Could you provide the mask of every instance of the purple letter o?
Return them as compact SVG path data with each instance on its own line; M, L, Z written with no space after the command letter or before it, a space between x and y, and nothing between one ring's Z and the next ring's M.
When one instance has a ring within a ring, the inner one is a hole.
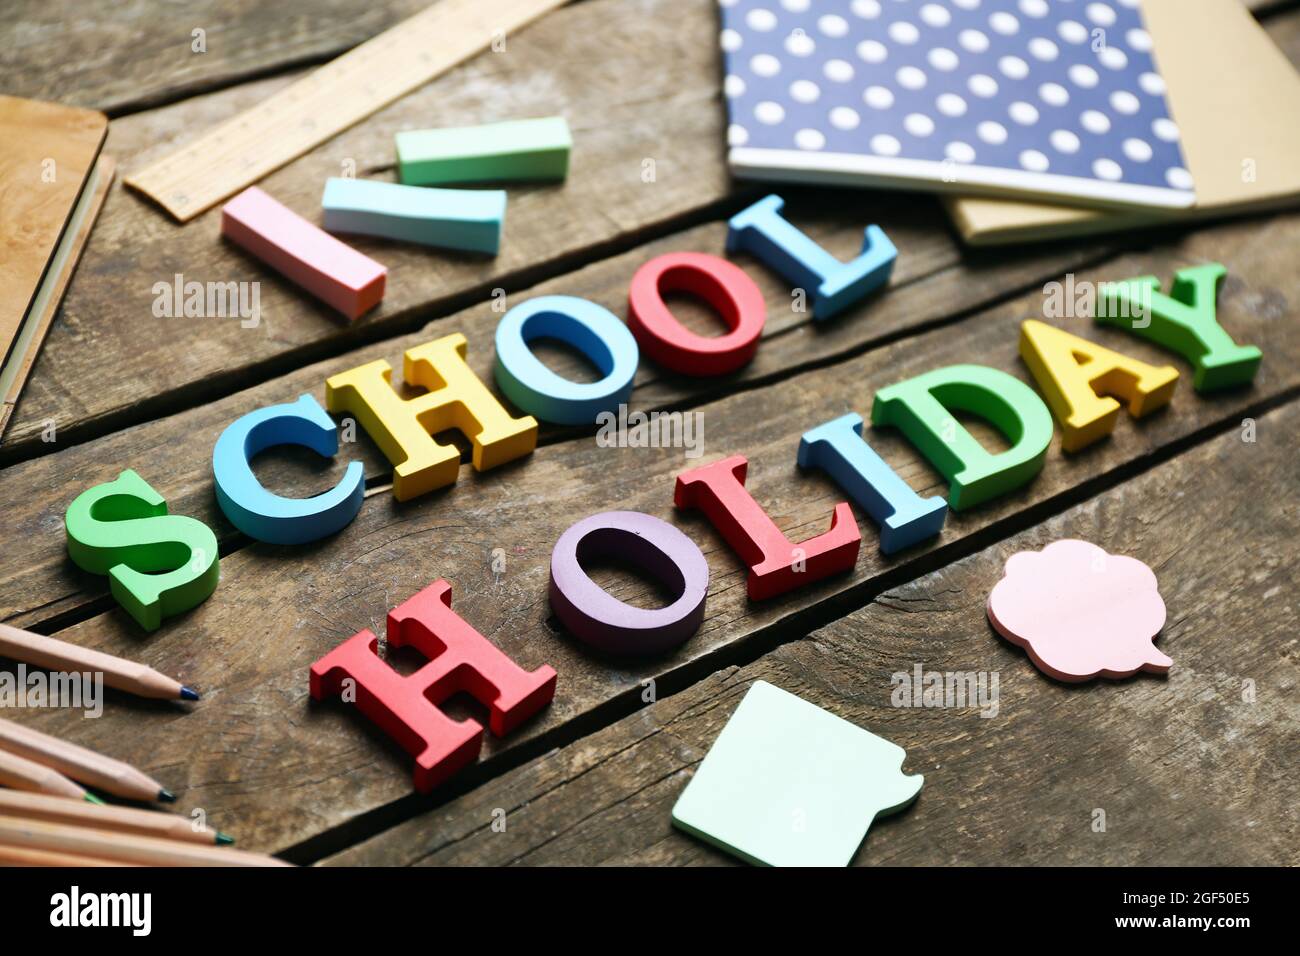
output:
M575 523L562 534L552 552L549 597L552 610L568 630L593 647L614 654L648 654L668 650L686 641L702 624L710 571L702 552L684 533L661 519L638 512L614 511L592 515ZM581 560L614 555L632 562L680 595L671 605L658 609L639 609L614 598L585 574Z

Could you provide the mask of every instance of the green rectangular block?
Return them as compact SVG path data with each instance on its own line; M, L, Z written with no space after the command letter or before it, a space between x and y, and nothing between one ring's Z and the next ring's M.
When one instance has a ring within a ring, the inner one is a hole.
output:
M402 184L422 186L461 183L537 180L563 180L567 175L571 138L565 118L557 116L504 122L471 127L400 131L395 136L399 178Z

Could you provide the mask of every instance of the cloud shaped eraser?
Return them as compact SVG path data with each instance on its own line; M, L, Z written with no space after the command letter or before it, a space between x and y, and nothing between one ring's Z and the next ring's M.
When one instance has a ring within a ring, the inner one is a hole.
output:
M1152 644L1167 618L1154 573L1145 563L1131 557L1110 554L1090 542L1067 539L1051 543L1041 551L1018 552L1007 559L1003 578L991 589L986 610L996 632L1025 650L1039 670L1063 682L1083 682L1099 676L1118 680L1141 671L1164 674L1174 662Z

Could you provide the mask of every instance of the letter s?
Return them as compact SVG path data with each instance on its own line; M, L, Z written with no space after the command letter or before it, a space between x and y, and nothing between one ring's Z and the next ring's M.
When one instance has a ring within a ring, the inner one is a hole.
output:
M165 500L133 470L126 469L114 481L98 485L80 494L70 505L65 516L69 555L76 565L94 574L109 575L111 594L145 630L159 628L162 618L183 612L202 602L214 591L219 579L218 550L215 534L203 523L193 518L168 514Z

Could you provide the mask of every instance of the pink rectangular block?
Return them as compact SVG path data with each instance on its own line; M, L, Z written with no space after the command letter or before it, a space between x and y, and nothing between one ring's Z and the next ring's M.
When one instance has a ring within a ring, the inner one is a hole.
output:
M385 292L386 268L302 218L257 187L249 187L222 208L222 234L352 320L379 304Z

